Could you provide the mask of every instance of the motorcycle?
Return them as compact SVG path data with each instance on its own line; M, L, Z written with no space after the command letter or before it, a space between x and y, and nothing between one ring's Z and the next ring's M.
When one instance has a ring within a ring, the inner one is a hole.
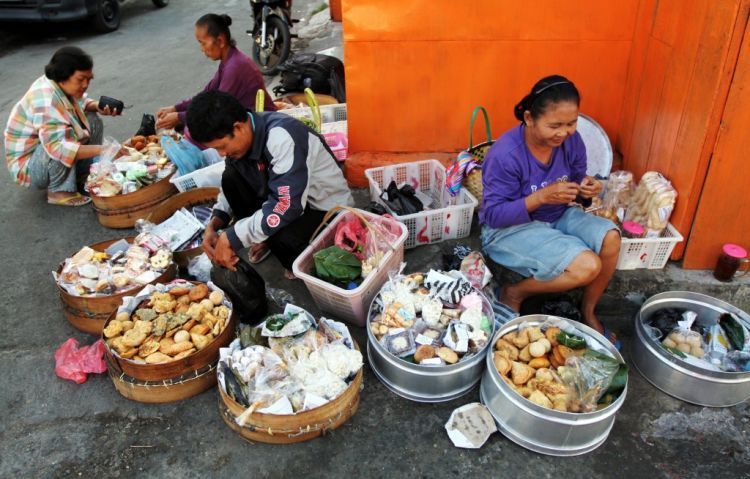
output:
M290 33L290 26L298 21L291 18L291 10L292 0L250 0L254 20L253 29L246 32L253 38L252 58L259 66L262 73L266 75L272 75L279 71L277 67L287 59L290 53L292 38L297 36Z

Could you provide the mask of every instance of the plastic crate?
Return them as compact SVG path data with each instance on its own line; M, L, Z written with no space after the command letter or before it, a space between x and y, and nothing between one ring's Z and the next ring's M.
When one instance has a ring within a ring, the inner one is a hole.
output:
M321 123L327 123L345 121L347 120L347 112L346 103L340 103L342 104L324 105L320 105ZM294 107L276 111L292 116L297 119L302 118L312 119L312 113L310 107Z
M388 279L388 272L397 271L403 261L404 253L404 245L408 232L406 226L393 219L388 219L391 232L398 235L398 239L393 243L393 251L389 251L385 254L379 267L371 272L358 287L352 290L345 290L313 276L315 266L313 256L318 251L333 245L336 228L341 221L353 217L352 213L342 212L327 226L299 256L293 264L293 273L304 282L315 302L322 312L330 314L339 319L361 327L365 325L370 304L374 296ZM366 218L378 218L373 214L359 210Z
M339 161L345 161L348 156L348 139L346 133L336 132L334 133L324 133L323 136L327 144L331 149L335 157Z
M464 187L456 197L451 197L445 186L445 169L438 160L425 160L367 169L365 173L369 183L371 201L381 203L399 221L407 226L409 233L405 246L406 249L447 240L467 237L470 233L474 210L479 202ZM427 210L409 215L397 215L390 210L380 198L380 194L393 179L398 185L409 183L417 190L432 198L432 203Z
M621 270L648 269L660 269L664 268L672 253L675 246L684 239L676 229L669 223L659 238L644 238L638 239L622 238L621 247L616 269Z
M220 187L225 165L225 161L221 161L212 165L200 169L185 175L176 178L172 177L169 181L174 184L181 193L195 188L204 187Z

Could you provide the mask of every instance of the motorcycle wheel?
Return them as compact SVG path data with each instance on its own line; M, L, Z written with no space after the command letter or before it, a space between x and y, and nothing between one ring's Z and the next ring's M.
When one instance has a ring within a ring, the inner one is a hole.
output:
M96 3L96 10L92 18L93 24L95 29L100 32L106 33L119 29L121 18L120 13L120 9L118 0L99 0Z
M252 52L253 59L259 67L261 71L264 75L272 75L277 73L277 67L288 58L291 46L291 39L288 25L282 19L274 15L266 18L266 37L267 47L262 49L260 46L260 29L258 29L258 36L254 37L254 42Z

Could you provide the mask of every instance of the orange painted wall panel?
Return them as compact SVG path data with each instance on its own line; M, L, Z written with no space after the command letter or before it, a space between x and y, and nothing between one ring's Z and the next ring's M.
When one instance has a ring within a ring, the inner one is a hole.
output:
M747 133L750 129L750 50L750 36L746 32L724 112L718 138L714 150L684 261L685 268L712 268L715 264L721 245L727 242L734 242L750 249L750 170L747 164Z
M512 115L512 108L528 91L535 81L548 74L560 73L574 80L583 94L582 110L596 119L610 134L617 131L624 92L629 42L507 42L433 42L427 49L423 42L354 42L346 45L345 53L350 152L367 151L451 151L466 147L470 112L477 105L484 105L489 111L495 137L518 122Z

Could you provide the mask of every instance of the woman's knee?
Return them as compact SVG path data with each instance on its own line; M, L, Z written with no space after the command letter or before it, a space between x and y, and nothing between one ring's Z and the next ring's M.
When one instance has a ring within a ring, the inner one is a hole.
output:
M602 264L600 258L592 251L584 251L575 258L572 263L568 266L567 271L570 275L574 277L578 285L587 285L596 278L601 270Z
M610 230L605 236L603 240L600 255L605 256L619 255L621 244L621 238L619 233L615 230Z

